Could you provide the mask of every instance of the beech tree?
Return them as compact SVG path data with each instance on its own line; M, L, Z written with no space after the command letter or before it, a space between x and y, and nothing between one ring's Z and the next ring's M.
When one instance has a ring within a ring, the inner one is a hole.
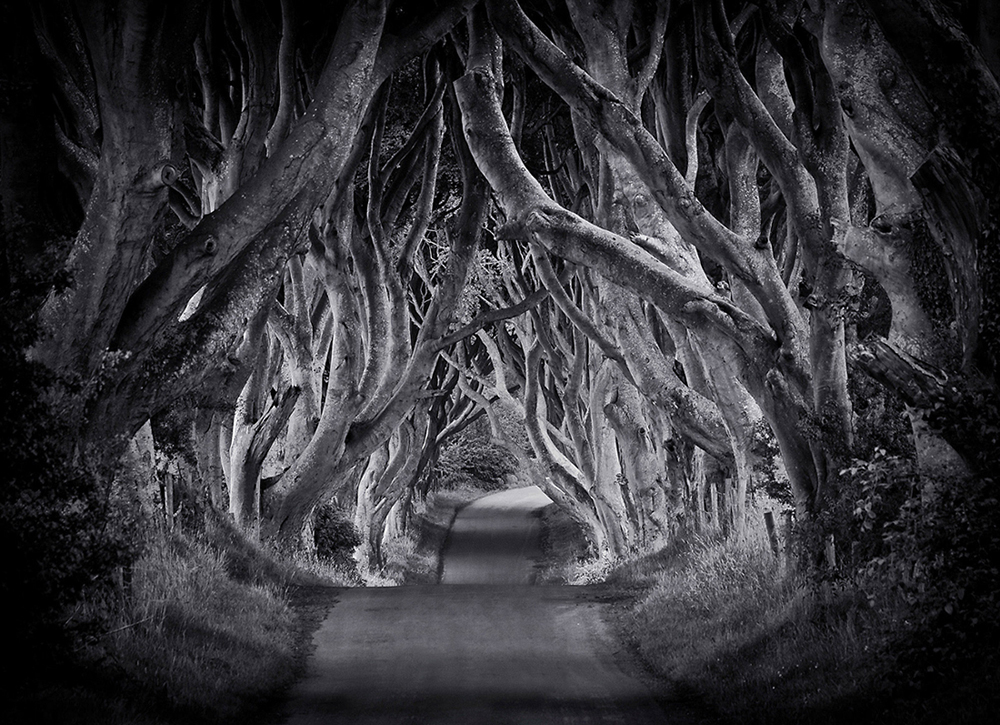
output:
M864 8L829 2L825 8L798 7L801 17L783 16L778 7L741 8L731 25L721 4L695 5L687 18L694 47L692 65L712 97L724 144L729 190L728 228L697 199L692 188L698 177L685 178L674 163L660 126L648 127L643 122L666 116L642 109L650 83L627 43L657 22L629 3L598 7L576 2L569 9L569 22L552 23L549 38L513 3L491 2L488 16L504 39L595 135L610 172L635 178L630 217L647 238L673 241L675 247L658 259L633 241L557 205L521 162L494 93L500 44L482 13L471 32L476 50L470 54L469 72L458 84L470 142L508 217L507 229L639 293L697 338L705 359L733 361L737 379L756 401L778 439L800 510L804 515L821 507L825 481L836 458L850 452L853 420L847 389L846 320L856 282L844 250L856 224L867 224L868 219L851 219L847 113L818 47L849 9L863 16ZM725 297L702 285L675 261L684 244L721 266L730 293ZM783 239L762 225L760 191L754 182L764 173L783 207ZM752 84L743 71L733 32L753 48L756 64ZM641 224L659 218L680 234L672 236ZM811 421L821 432L807 435L803 421ZM728 431L738 440L740 425L731 419ZM583 54L583 68L572 61L569 52ZM747 409L729 395L732 403L724 409Z
M411 248L421 239L434 198L436 151L443 128L440 77L429 110L406 153L381 168L375 139L364 250L353 227L353 175L385 110L386 91L376 97L388 78L410 60L429 50L468 10L458 2L427 10L421 16L387 15L386 3L350 3L339 13L319 14L291 3L195 3L165 8L130 2L112 8L100 3L51 3L37 8L35 28L58 85L57 133L64 147L64 162L84 213L67 260L74 285L51 296L40 313L48 333L34 355L81 388L64 396L66 413L78 434L76 451L110 467L123 449L123 442L150 418L181 400L193 401L227 387L230 406L243 389L241 423L257 430L236 431L231 451L254 460L229 461L234 515L249 522L257 495L248 493L274 430L260 438L261 396L271 383L262 344L272 335L286 343L285 357L299 364L291 381L305 410L293 420L316 418L317 385L300 370L328 357L320 339L304 361L283 324L289 307L316 310L319 338L332 328L332 366L353 383L360 318L348 268L356 253L370 331L361 394L327 383L325 393L330 411L344 409L334 426L319 416L313 449L347 434L351 405L364 401L373 412L392 397L389 382L404 358L379 338L410 342L403 285L406 273L392 271L382 222L394 224L421 169L425 188L411 221ZM297 289L301 252L312 248L327 288L326 307L315 308L314 289ZM310 489L302 480L311 450L306 446L297 468L284 478L277 494ZM427 327L449 314L438 299ZM372 427L386 440L394 427L376 422ZM428 360L421 360L410 375L417 385ZM383 200L383 185L395 183L394 195ZM394 425L407 403L396 403ZM461 266L461 253L453 255L452 267ZM443 295L456 295L446 280Z
M31 354L61 377L54 398L71 431L66 453L111 473L133 435L151 421L153 435L179 420L196 463L187 474L249 531L291 542L301 536L315 506L333 497L350 504L365 535L367 560L378 566L385 532L403 527L439 445L475 415L484 415L524 469L586 529L596 550L623 551L700 522L742 531L745 503L761 474L759 443L774 437L800 518L815 517L835 495L836 472L856 453L853 376L872 375L905 399L921 472L928 481L981 468L986 439L947 411L981 389L995 396L997 126L1000 109L996 41L984 4L927 0L817 0L803 3L449 0L423 6L358 0L330 9L290 0L205 0L176 4L55 0L37 5L18 42L38 81L4 121L4 229L46 221L38 248L13 249L39 266L65 267L72 284L55 286L37 313L45 333ZM880 327L867 317L865 300L885 300L892 319ZM921 49L941 47L940 63Z

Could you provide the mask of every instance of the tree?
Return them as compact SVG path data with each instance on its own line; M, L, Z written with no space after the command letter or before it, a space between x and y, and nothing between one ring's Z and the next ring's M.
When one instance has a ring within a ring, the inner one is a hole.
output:
M18 208L36 220L48 216L72 242L25 252L64 260L74 284L54 290L39 313L46 334L33 351L64 383L57 396L74 454L110 471L131 435L149 420L182 419L213 503L265 536L296 542L317 504L334 497L352 500L374 562L385 528L401 522L437 446L474 414L487 415L493 431L589 533L596 549L623 550L671 531L672 505L697 522L720 490L725 517L738 534L758 466L754 446L763 423L774 435L800 517L817 517L835 496L836 473L854 452L856 414L849 384L866 369L905 397L924 478L982 467L975 451L988 443L940 404L994 390L995 220L997 87L995 43L980 3L965 3L960 18L939 0L712 3L441 1L418 10L395 2L349 2L336 12L289 0L201 0L179 5L60 0L32 10L37 47L22 36L15 46L45 63L51 82L27 88L8 125L3 180L5 226ZM872 325L864 300L890 304L889 326ZM59 184L18 184L33 163ZM929 62L922 47L940 45L948 63Z
M418 16L395 15L387 20L385 3L349 3L338 16L316 15L292 2L281 3L281 14L263 3L195 3L163 9L139 2L113 7L86 2L49 4L37 9L35 27L59 85L60 113L57 126L68 156L90 162L67 167L86 210L67 261L74 285L51 296L41 313L47 334L33 355L68 380L80 381L82 393L65 395L65 411L80 454L110 468L128 437L148 419L181 399L229 384L233 391L263 382L250 374L266 337L246 325L280 296L291 305L294 285L283 285L286 263L309 245L310 233L330 254L368 253L323 242L351 196L354 172L366 143L364 122L374 123L378 114L368 112L377 91L397 69L432 46L466 11L460 3L447 4ZM395 304L396 340L407 338L405 304ZM328 279L332 295L348 295L344 270ZM366 367L372 380L387 373L388 356ZM379 269L363 263L358 268L372 291ZM411 185L403 183L389 216L398 215ZM339 303L331 307L343 331L350 307ZM393 288L393 303L404 302L401 274ZM315 405L315 385L307 390L303 403ZM346 355L347 341L340 334L334 343ZM427 210L433 200L433 189L420 204ZM413 237L420 239L422 221L416 220ZM440 110L428 117L440 129ZM235 354L245 337L249 351ZM318 229L313 215L323 207Z

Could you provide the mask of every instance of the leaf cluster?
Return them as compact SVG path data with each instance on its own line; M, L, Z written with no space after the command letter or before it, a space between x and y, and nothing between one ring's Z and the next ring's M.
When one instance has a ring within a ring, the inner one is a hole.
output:
M323 504L317 508L314 515L313 530L317 557L322 561L333 562L350 555L353 549L362 543L362 536L352 521L346 517L339 508L331 504Z
M138 553L132 533L138 510L128 498L114 494L109 483L84 465L73 462L66 441L72 439L69 429L50 404L56 380L46 368L28 359L25 352L38 338L38 329L31 315L42 283L29 275L14 273L0 298L0 402L0 457L3 461L3 483L0 487L0 546L7 558L0 581L0 596L8 605L13 626L6 646L20 676L51 661L53 656L64 654L97 623L78 616L85 594L114 588L115 580Z
M486 490L500 490L506 486L506 477L516 471L516 462L508 450L490 439L488 432L480 426L473 425L460 433L445 444L431 473L432 479L432 487L439 490L456 489L465 486L477 487Z
M916 690L955 681L966 673L985 666L996 668L999 659L990 644L1000 638L1000 528L1000 501L996 494L996 483L990 475L934 479L919 474L914 460L877 447L868 458L852 460L835 478L838 496L821 516L798 531L814 561L819 561L825 536L835 535L837 564L836 572L819 565L812 570L818 579L855 585L871 605L885 612L896 686Z
M995 492L996 483L991 477L940 481L904 503L896 519L882 528L887 552L868 563L863 580L872 595L880 589L894 591L905 601L907 614L897 635L896 647L902 684L918 689L951 679L991 661L994 672L1000 661L993 645L1000 635L1000 530L995 524L1000 518L1000 502Z
M751 451L753 458L753 481L755 490L760 490L773 499L788 507L794 505L789 481L781 466L781 454L776 438L764 419L758 419L751 431Z

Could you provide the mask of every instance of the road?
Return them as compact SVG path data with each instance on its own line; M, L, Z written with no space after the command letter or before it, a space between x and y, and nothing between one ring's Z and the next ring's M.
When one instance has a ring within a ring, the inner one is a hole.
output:
M532 586L533 558L539 554L539 510L550 502L536 487L496 493L465 508L457 516L444 552L442 586L426 586L335 590L336 603L314 637L315 652L308 663L306 676L293 688L286 712L288 725L317 725L329 723L452 723L456 724L505 723L667 723L689 725L700 721L678 708L668 716L641 682L621 671L618 654L602 619L597 591L588 587Z
M504 491L478 499L461 510L452 525L443 554L442 584L488 584L505 585L534 583L534 562L541 555L539 517L541 510L553 502L536 486Z

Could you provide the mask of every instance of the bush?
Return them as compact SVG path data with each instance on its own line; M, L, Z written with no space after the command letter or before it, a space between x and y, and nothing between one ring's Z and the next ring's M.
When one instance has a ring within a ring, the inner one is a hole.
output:
M883 527L886 552L869 560L861 580L872 601L901 598L905 614L894 637L900 685L917 689L955 679L986 664L994 672L1000 671L1000 661L994 645L1000 638L1000 511L994 480L987 478L941 481L904 502L896 518Z
M894 686L910 694L937 685L954 685L975 672L1000 672L1000 661L993 645L1000 637L1000 527L1000 506L993 477L979 476L933 480L919 475L914 460L877 448L867 460L856 459L838 475L834 485L839 495L813 524L805 528L806 550L820 551L822 533L835 532L838 569L834 573L819 567L813 573L845 589L857 589L879 616L889 664L885 667Z
M488 427L481 423L470 426L446 443L431 473L432 488L440 490L452 490L464 487L478 488L489 491L501 490L506 487L507 477L517 470L515 460L507 449L491 440Z
M362 543L362 536L353 522L346 518L339 508L331 504L323 504L317 508L314 517L314 540L317 557L322 561L333 563L340 561L345 557L350 557L354 549Z
M0 583L0 594L16 624L8 635L3 678L28 675L71 652L77 640L99 624L79 617L82 601L88 593L98 596L116 587L121 573L140 552L133 528L139 514L131 498L86 467L73 462L68 443L75 437L49 403L58 382L46 368L27 359L25 352L37 339L37 329L31 321L32 301L46 285L37 280L21 279L27 290L15 286L0 296L0 458L3 462L3 483L0 487L0 549L7 554Z

